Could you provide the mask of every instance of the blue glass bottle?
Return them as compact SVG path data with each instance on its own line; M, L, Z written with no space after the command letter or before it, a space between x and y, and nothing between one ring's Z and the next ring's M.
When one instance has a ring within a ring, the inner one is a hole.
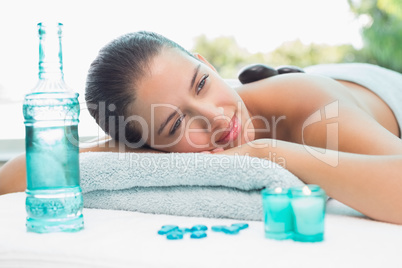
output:
M80 109L78 99L78 94L70 90L64 82L61 45L62 27L61 23L50 24L38 23L39 39L39 81L32 91L25 96L23 107L26 132L26 167L27 175L26 206L27 216L26 225L28 231L40 233L55 232L72 232L81 230L84 225L82 212L83 204L81 189L79 185L80 176L79 172L78 121Z

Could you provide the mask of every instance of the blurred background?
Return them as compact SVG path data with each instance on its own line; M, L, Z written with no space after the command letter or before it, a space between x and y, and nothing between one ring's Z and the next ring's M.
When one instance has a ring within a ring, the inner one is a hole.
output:
M377 64L402 73L402 0L252 0L244 1L222 0L203 0L199 1L183 0L155 0L139 1L117 0L112 1L92 0L15 0L0 2L0 151L6 152L13 139L22 142L25 136L22 113L22 102L24 95L36 84L38 69L38 41L36 23L46 20L56 20L64 23L63 52L65 82L79 94L82 107L80 128L80 137L102 135L100 130L85 111L84 96L86 74L90 64L97 54L100 48L113 39L128 32L143 30L155 31L179 43L188 50L202 54L215 66L224 78L235 78L242 67L252 63L264 63L271 66L287 65L306 66L321 63L348 62L365 62Z
M271 5L265 4L265 8L278 13L274 17L258 20L258 30L252 33L260 37L252 37L253 42L263 42L262 46L237 39L236 35L211 38L205 33L195 38L193 49L202 54L213 63L224 77L235 77L240 67L246 64L261 62L272 66L287 65L294 65L302 67L322 63L363 62L376 64L402 73L402 0L362 0L288 1L284 0ZM275 6L283 6L277 11ZM250 23L250 32L254 31ZM250 15L249 20L253 20Z

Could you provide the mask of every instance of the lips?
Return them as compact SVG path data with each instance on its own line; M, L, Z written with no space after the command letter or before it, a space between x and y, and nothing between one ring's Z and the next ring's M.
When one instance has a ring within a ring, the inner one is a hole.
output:
M237 138L240 131L241 125L240 127L239 121L236 115L234 115L231 120L229 124L229 126L227 130L223 131L221 136L217 143L227 143L236 139Z

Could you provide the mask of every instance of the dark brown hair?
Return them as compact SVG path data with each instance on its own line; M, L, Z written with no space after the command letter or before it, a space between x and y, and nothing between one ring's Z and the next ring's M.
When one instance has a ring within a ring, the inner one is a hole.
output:
M134 120L126 120L131 116L130 109L136 99L136 89L138 82L146 73L149 64L152 58L159 54L163 48L176 48L192 57L192 54L174 42L161 35L151 32L141 31L124 35L112 41L101 49L97 57L92 63L88 72L86 84L85 97L89 112L103 130L114 139L130 143L139 143L142 138L142 132Z

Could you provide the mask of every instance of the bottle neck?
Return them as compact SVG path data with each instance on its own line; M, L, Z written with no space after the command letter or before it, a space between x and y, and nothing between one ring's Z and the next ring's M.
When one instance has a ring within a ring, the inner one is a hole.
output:
M57 81L64 80L63 70L62 53L62 24L48 24L44 25L43 23L38 24L39 38L39 71L38 75L40 80L44 80Z

